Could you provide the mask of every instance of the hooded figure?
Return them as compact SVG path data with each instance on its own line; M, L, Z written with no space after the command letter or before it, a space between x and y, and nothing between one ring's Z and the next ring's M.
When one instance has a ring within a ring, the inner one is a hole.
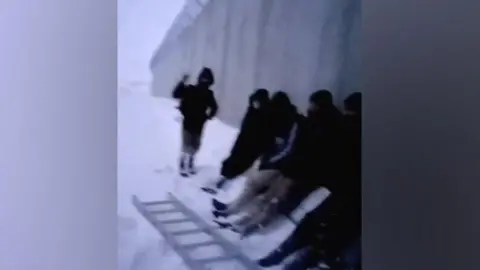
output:
M257 89L249 98L249 106L240 126L240 131L234 144L231 150L230 155L224 162L222 168L222 175L227 178L231 179L245 172L261 154L266 143L267 126L268 120L267 111L267 107L269 100L269 94L267 90L263 89Z
M343 119L341 143L341 154L342 152L341 165L342 169L339 179L338 184L334 186L331 194L334 204L334 214L325 221L328 223L326 236L320 244L319 248L325 250L326 258L330 263L331 267L339 263L335 261L335 258L348 251L346 247L351 245L361 238L361 131L361 120L362 96L360 92L355 92L347 97L344 101L345 115ZM358 254L360 246L354 247ZM357 266L361 264L358 260L355 262Z
M361 106L361 93L356 92L344 99L345 115L340 126L339 139L337 144L340 155L337 160L339 169L328 187L331 193L326 202L322 203L319 209L315 209L309 214L312 224L325 224L319 234L324 236L313 243L312 255L321 251L323 254L323 261L333 269L343 269L350 267L358 269L361 264L358 257L352 261L340 260L336 258L343 257L349 253L349 248L353 248L353 253L360 253L360 247L359 243L361 236Z
M361 102L362 96L360 92L355 92L347 97L344 102L345 114L343 118L342 135L342 165L343 169L342 177L343 181L348 181L347 188L341 188L341 192L345 194L344 197L349 200L356 200L360 201L361 191L361 135L362 131L361 124Z
M297 108L291 102L289 97L285 92L279 91L274 94L269 104L268 111L269 124L268 125L268 142L265 148L265 151L262 156L259 168L260 170L271 169L283 170L283 166L288 162L290 155L294 150L299 129L299 121L301 118L297 111Z
M265 89L257 89L249 98L249 105L240 127L240 132L231 151L231 157L236 155L251 154L257 157L261 151L262 146L259 142L264 143L265 139L262 140L262 134L265 134L266 129L265 124L268 119L266 113L269 100L269 92Z
M182 131L182 153L180 159L180 174L185 177L191 174L195 174L194 161L195 155L199 149L204 126L206 121L213 118L216 115L218 108L213 92L210 88L214 82L214 76L211 69L204 67L198 77L196 85L186 85L185 83L189 76L184 76L181 82L178 83L173 92L172 97L180 101L179 109L183 116Z
M320 90L313 93L310 97L310 102L307 117L303 117L299 124L300 130L295 148L289 159L284 169L284 174L294 181L292 187L289 191L284 201L280 204L279 209L283 214L288 215L299 206L306 197L315 190L321 187L325 187L331 191L338 177L339 171L339 160L341 153L339 149L340 131L342 115L338 109L334 106L332 94L326 90Z
M262 154L267 143L268 129L267 123L268 123L267 107L269 100L269 92L265 89L257 89L249 98L249 105L246 113L241 123L240 130L235 142L231 150L228 158L223 161L221 171L221 176L215 185L215 188L221 189L227 181L232 179L246 172L253 164L258 157ZM208 187L204 187L203 190L209 193L216 193L215 189Z
M300 143L297 147L297 151L294 156L295 161L291 163L290 169L295 179L301 179L306 184L311 184L313 189L322 186L329 186L329 181L338 173L337 169L338 161L340 154L339 148L341 125L343 116L333 103L333 98L331 93L326 90L320 90L313 93L310 97L310 104L308 110L307 116L304 120L302 128L302 138Z

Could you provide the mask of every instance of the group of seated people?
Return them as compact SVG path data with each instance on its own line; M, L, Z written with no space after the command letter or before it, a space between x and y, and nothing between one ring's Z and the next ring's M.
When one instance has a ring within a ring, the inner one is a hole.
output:
M222 163L221 176L214 186L202 188L207 192L216 193L218 189L224 189L240 175L246 175L246 182L240 195L231 202L221 202L213 198L213 213L219 226L233 230L245 237L269 225L280 216L289 216L311 193L320 188L325 188L330 192L326 199L299 222L293 232L280 246L258 261L259 266L266 267L282 264L285 259L295 253L294 260L284 268L289 270L324 269L360 269L361 197L361 93L356 92L349 95L344 101L343 111L334 106L333 95L327 90L315 91L309 98L309 108L305 116L301 114L285 92L279 91L270 96L266 89L258 89L250 96L248 110L242 122L239 134L228 158ZM242 217L232 222L227 221L230 215L244 214Z

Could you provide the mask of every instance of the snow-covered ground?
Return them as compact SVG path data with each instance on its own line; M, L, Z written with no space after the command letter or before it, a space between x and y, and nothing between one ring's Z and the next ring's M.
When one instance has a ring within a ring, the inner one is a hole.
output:
M198 175L187 179L179 177L176 171L180 146L180 129L178 111L173 107L177 104L173 100L151 97L145 89L134 89L147 87L140 85L120 88L118 95L118 199L118 270L177 270L188 269L153 227L138 213L131 203L131 197L134 193L143 201L163 200L170 191L186 205L196 212L208 222L212 220L211 211L211 196L201 191L198 186L217 177L219 172L219 166L228 153L237 133L236 129L228 126L217 120L210 121L206 127L201 149L197 159ZM261 235L255 235L242 240L231 231L222 231L223 235L242 250L248 256L254 259L260 258L283 241L294 228L293 223L285 220L272 231ZM217 195L222 199L231 200L240 192L245 179L238 179L225 193ZM321 191L315 195L314 202L320 200L327 194ZM218 269L227 270L236 268L223 263ZM298 215L302 216L304 212L300 211ZM205 248L205 253L212 252ZM307 206L310 210L313 205Z

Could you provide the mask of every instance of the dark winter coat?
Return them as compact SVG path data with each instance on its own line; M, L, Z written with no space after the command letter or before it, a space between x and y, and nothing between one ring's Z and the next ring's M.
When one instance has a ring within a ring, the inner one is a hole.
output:
M289 177L284 170L288 165L290 163L291 155L294 151L298 142L297 137L298 137L301 123L301 115L298 114L295 106L291 105L280 110L269 108L269 127L270 133L268 136L268 142L265 148L264 154L262 156L259 168L261 170L270 169L274 169L282 171L286 177Z
M355 225L352 229L357 230L360 225L361 215L361 120L360 116L351 115L353 116L345 116L342 121L340 142L342 146L337 150L341 153L340 162L341 169L335 179L327 185L330 190L328 213L334 213L334 216L343 216L337 222L344 222L342 220L349 220ZM323 212L319 217L321 222L327 221ZM320 211L311 211L314 213Z
M334 107L329 117L321 118L309 116L310 117L300 117L297 122L299 127L296 144L290 156L289 161L283 169L283 174L293 180L293 184L285 201L281 202L280 207L280 211L284 214L288 215L301 204L302 201L312 192L320 187L325 187L331 190L337 178L333 176L338 170L338 157L340 156L338 146L339 126L341 114Z
M342 146L341 167L342 167L341 174L337 185L332 188L335 192L336 197L345 205L352 209L352 211L360 211L361 203L361 115L346 115L343 120L341 148Z
M292 249L296 246L303 247L310 245L314 245L316 249L326 252L326 259L332 259L341 254L344 249L361 233L361 116L357 115L347 115L339 119L341 124L336 124L337 130L332 133L338 138L335 143L337 152L336 161L339 165L333 165L337 171L333 181L318 181L323 185L330 189L331 193L322 203L304 217L298 225L296 229L282 245L282 249ZM313 130L310 125L310 135L320 135ZM325 143L316 145L315 147L325 146ZM306 122L314 120L314 118L309 118ZM303 145L312 145L311 142ZM326 165L316 165L322 167ZM337 112L332 115L338 115ZM324 133L323 136L328 135Z
M263 152L266 146L268 139L268 117L267 113L268 97L268 92L261 91L257 91L249 97L249 106L241 124L239 133L228 157L222 164L221 175L227 178L233 178L245 172ZM253 107L253 102L258 101L261 106L257 109Z
M343 120L343 139L342 144L343 148L342 161L344 169L343 171L342 180L346 185L339 187L338 194L345 205L350 205L351 210L357 214L354 215L361 215L361 162L361 137L362 129L361 125L362 111L362 94L358 92L350 94L345 100L344 105L347 112Z
M287 168L288 174L292 176L296 183L310 190L323 186L329 189L333 188L332 183L334 183L339 170L339 160L342 153L339 151L342 114L333 106L331 109L319 115L312 115L302 118L300 126L299 138L290 162Z
M183 122L184 129L193 133L201 133L206 120L212 118L217 114L218 106L214 96L213 91L206 87L195 85L185 85L184 83L180 82L175 88L172 94L173 98L181 100L178 108L184 117Z

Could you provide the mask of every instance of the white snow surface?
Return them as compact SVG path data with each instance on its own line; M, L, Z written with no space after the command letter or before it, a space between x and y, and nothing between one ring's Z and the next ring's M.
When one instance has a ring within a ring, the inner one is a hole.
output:
M148 89L131 89L124 87L118 92L118 185L117 189L118 241L118 270L179 270L188 269L181 259L168 245L157 231L136 210L131 202L131 196L136 195L143 201L155 201L165 199L168 193L171 192L206 221L210 223L212 219L211 210L211 200L212 196L201 191L200 186L218 177L220 164L227 155L238 131L215 119L207 123L200 151L197 158L198 175L190 178L178 177L177 168L180 146L180 116L175 108L177 103L173 100L153 97L148 94ZM287 237L294 228L294 224L284 218L273 230L241 239L231 231L221 231L222 235L252 259L259 259L273 249ZM298 221L308 210L313 209L328 193L322 189L311 195L305 206L294 214ZM241 178L231 184L227 191L217 195L221 200L230 201L241 191L245 178ZM216 265L210 269L235 270L243 268L227 262ZM208 248L203 248L203 253L197 256L211 256L213 251Z

